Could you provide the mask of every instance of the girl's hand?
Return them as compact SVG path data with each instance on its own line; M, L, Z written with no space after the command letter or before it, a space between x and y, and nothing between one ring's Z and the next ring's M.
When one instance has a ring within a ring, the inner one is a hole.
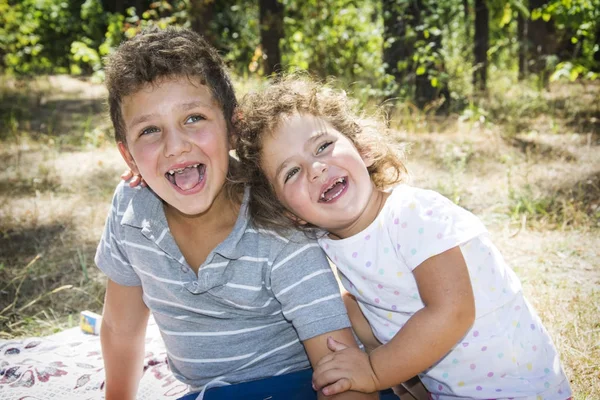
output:
M357 348L350 348L330 337L327 341L328 348L335 352L325 356L318 362L313 374L313 386L315 390L322 390L324 395L329 396L351 390L366 393L372 393L378 390L378 380L372 368L368 355Z
M130 170L126 170L121 176L121 179L126 181L130 180L129 185L132 188L137 186L140 185L145 188L146 184L141 175L134 174L132 170L128 169Z

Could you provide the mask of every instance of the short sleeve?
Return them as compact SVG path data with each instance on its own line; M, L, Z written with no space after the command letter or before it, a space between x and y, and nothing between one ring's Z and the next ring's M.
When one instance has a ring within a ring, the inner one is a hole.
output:
M305 238L302 233L292 238L289 243L285 246L274 262L271 271L271 288L277 300L281 303L284 317L292 323L298 333L300 340L305 340L332 331L350 327L350 323L342 300L337 281L324 253L318 245L316 241Z
M107 217L103 234L97 248L95 258L95 262L99 269L108 276L108 278L120 285L127 286L140 286L141 282L131 265L124 247L123 227L120 223L126 208L130 201L131 193L126 193L132 189L126 190L124 184L120 183L117 187L114 194L110 210Z
M394 200L391 218L393 222L389 225L391 230L390 236L396 239L398 252L412 271L425 260L462 244L486 232L484 225L475 215L455 204L437 192L407 187L395 189L392 195Z

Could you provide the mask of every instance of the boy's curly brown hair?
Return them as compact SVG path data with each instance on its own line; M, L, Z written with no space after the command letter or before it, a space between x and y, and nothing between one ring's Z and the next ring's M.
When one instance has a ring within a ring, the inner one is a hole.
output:
M145 30L120 45L115 52L107 57L105 69L109 111L115 132L115 141L126 143L126 134L121 107L124 98L137 92L144 85L158 83L161 79L175 77L184 77L198 80L209 88L214 98L221 107L230 132L232 127L231 122L237 102L233 86L224 62L215 49L198 34L190 30L170 27L163 30L154 27Z
M368 156L374 162L368 169L371 179L379 190L404 181L407 176L407 170L402 160L404 157L403 146L393 142L389 131L380 115L368 118L359 109L356 101L347 96L345 91L333 88L331 84L320 83L305 75L292 74L277 79L261 91L247 94L240 103L238 118L234 118L234 128L237 134L236 151L247 183L252 187L249 208L251 217L256 226L283 231L294 227L309 232L316 232L318 228L312 225L301 225L286 217L286 210L277 199L274 189L261 169L263 139L268 135L273 134L284 118L297 113L316 116L327 122L334 128L351 140L361 154Z

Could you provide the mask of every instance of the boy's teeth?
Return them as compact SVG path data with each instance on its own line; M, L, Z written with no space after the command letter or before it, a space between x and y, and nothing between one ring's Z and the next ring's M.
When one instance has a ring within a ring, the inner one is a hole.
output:
M193 164L195 165L191 165L184 168L172 169L167 172L171 175L173 175L176 173L181 173L187 168L195 168L199 166L201 164Z

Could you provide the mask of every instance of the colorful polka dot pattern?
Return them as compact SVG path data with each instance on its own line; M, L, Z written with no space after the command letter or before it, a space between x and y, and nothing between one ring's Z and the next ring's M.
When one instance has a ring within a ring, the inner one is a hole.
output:
M522 297L518 280L485 234L485 228L475 216L436 193L400 185L395 189L374 223L358 235L342 240L321 239L320 243L342 273L340 278L346 289L356 296L377 338L384 343L390 340L414 313L424 306L419 294L412 270L428 258L460 245L471 277L477 308L477 318L473 327L454 349L421 377L434 399L455 398L535 398L539 395L546 400L565 400L572 393L562 370L552 343L535 312Z

